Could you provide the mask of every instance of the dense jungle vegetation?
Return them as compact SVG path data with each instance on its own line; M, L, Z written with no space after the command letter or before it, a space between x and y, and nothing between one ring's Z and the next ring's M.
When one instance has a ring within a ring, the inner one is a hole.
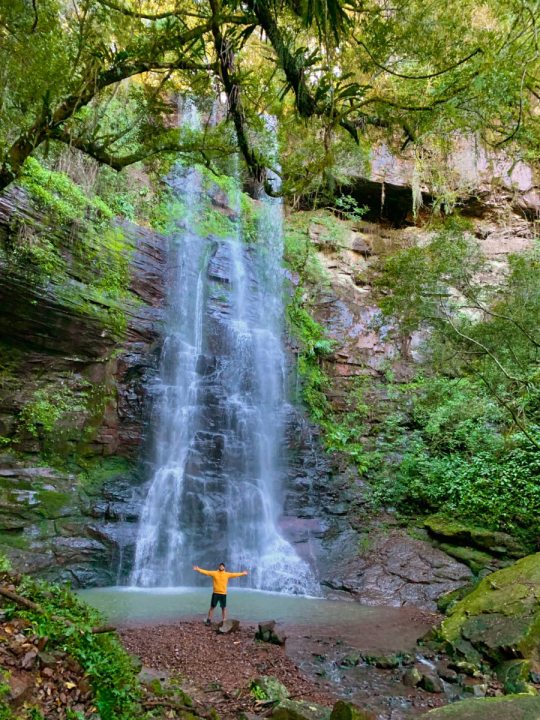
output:
M353 224L362 216L362 206L342 200L340 189L369 171L370 149L383 141L395 151L406 150L415 157L414 208L419 210L418 189L428 186L434 200L421 221L434 224L430 243L403 249L383 260L378 274L381 313L405 338L418 331L428 335L415 378L397 383L390 370L381 380L390 401L381 409L370 388L359 382L351 395L350 412L335 418L326 398L327 382L321 361L333 346L310 315L309 294L297 289L288 315L304 347L299 366L305 378L304 396L316 420L326 428L328 448L346 452L371 483L373 503L392 505L406 513L440 510L525 534L530 541L538 531L539 490L538 323L539 319L538 250L512 257L499 288L483 283L483 262L470 229L459 220L459 203L467 191L444 165L455 138L472 135L487 148L506 150L514 160L536 162L540 146L539 99L538 3L533 0L346 2L342 0L219 0L155 2L151 0L0 0L0 188L23 187L49 214L52 226L84 225L87 239L74 255L81 277L91 277L113 333L122 334L129 242L110 222L118 216L163 230L166 220L166 192L159 182L173 162L199 163L216 176L227 172L232 155L241 152L244 186L252 191L266 183L266 168L280 171L284 199L294 208L334 207ZM22 230L2 248L5 263L45 284L62 276L66 268L51 239ZM288 246L288 262L316 292L318 267L293 227ZM177 96L196 96L209 120L198 130L176 126ZM35 412L48 416L69 400L38 398L22 420L31 430ZM277 117L280 163L277 168L267 115ZM378 415L377 434L365 440L365 421ZM227 112L211 110L219 92L226 98Z

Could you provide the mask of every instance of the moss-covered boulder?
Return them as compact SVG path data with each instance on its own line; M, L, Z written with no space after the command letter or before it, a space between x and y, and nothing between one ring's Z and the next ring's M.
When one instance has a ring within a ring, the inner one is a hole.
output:
M520 558L527 554L526 548L514 537L506 533L496 531L450 519L440 515L431 515L424 520L424 524L429 534L441 542L448 545L461 546L466 546L477 549L491 556L506 556L514 558ZM485 563L487 559L485 554L475 556L469 555L470 560L480 564ZM458 558L465 561L465 556Z
M430 711L420 717L426 720L540 720L540 697L522 696L518 695L490 698L483 698L463 701Z
M499 680L503 685L505 693L510 694L525 694L536 695L535 687L529 683L531 671L531 664L529 660L519 659L515 659L500 664L497 670L497 676Z
M530 659L533 670L540 667L540 552L521 559L511 566L498 571L484 578L473 591L449 610L449 614L440 627L439 638L444 641L449 652L470 662L477 663L484 659L496 665L515 658Z
M285 699L279 703L273 711L272 716L275 720L330 720L331 710L330 708L315 703L302 700L295 700Z
M462 562L468 566L473 572L477 574L482 570L490 566L493 562L493 558L489 553L473 548L466 546L454 545L447 543L441 543L437 546L449 555Z
M331 712L330 720L375 720L375 714L369 711L363 710L352 703L341 700L336 702Z
M251 682L250 689L252 694L259 699L275 702L281 701L289 698L290 694L288 690L278 679L273 676L259 676Z

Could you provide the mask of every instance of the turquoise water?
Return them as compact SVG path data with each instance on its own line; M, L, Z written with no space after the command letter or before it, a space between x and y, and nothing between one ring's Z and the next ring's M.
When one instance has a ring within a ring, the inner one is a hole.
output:
M262 621L270 619L301 625L346 625L380 617L382 608L368 607L355 602L336 601L251 590L236 589L229 592L228 599L229 616L249 621ZM212 590L201 588L159 588L107 587L82 590L78 593L84 600L104 613L110 622L158 622L206 615ZM221 617L221 611L217 607L215 618Z

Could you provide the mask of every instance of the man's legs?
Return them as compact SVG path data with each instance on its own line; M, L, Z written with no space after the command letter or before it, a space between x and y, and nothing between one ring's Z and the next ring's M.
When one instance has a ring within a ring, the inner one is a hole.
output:
M210 607L208 611L208 615L206 620L205 623L206 625L210 625L212 621L214 610L217 605L217 599L215 598L215 594L213 593L212 595Z
M226 601L227 596L226 595L221 598L220 602L222 611L222 619L223 623L225 621L227 616Z

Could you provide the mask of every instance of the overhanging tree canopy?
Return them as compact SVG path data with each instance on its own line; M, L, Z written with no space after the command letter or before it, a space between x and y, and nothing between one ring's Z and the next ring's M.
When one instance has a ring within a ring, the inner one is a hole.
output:
M0 104L0 189L16 180L27 157L49 141L66 143L117 169L157 153L187 153L207 163L239 146L251 175L261 181L269 161L254 131L261 130L260 114L269 111L280 116L291 132L303 122L305 138L320 136L325 157L331 165L335 142L356 142L373 128L383 129L404 142L417 141L433 132L481 131L485 140L494 145L518 141L535 151L538 146L539 65L536 22L540 2L533 0L441 1L397 0L393 2L342 0L193 0L162 2L147 0L0 0L0 70L3 89ZM168 119L171 93L184 92L208 97L220 90L225 90L237 142L231 142L231 134L207 130L203 136L176 129Z

